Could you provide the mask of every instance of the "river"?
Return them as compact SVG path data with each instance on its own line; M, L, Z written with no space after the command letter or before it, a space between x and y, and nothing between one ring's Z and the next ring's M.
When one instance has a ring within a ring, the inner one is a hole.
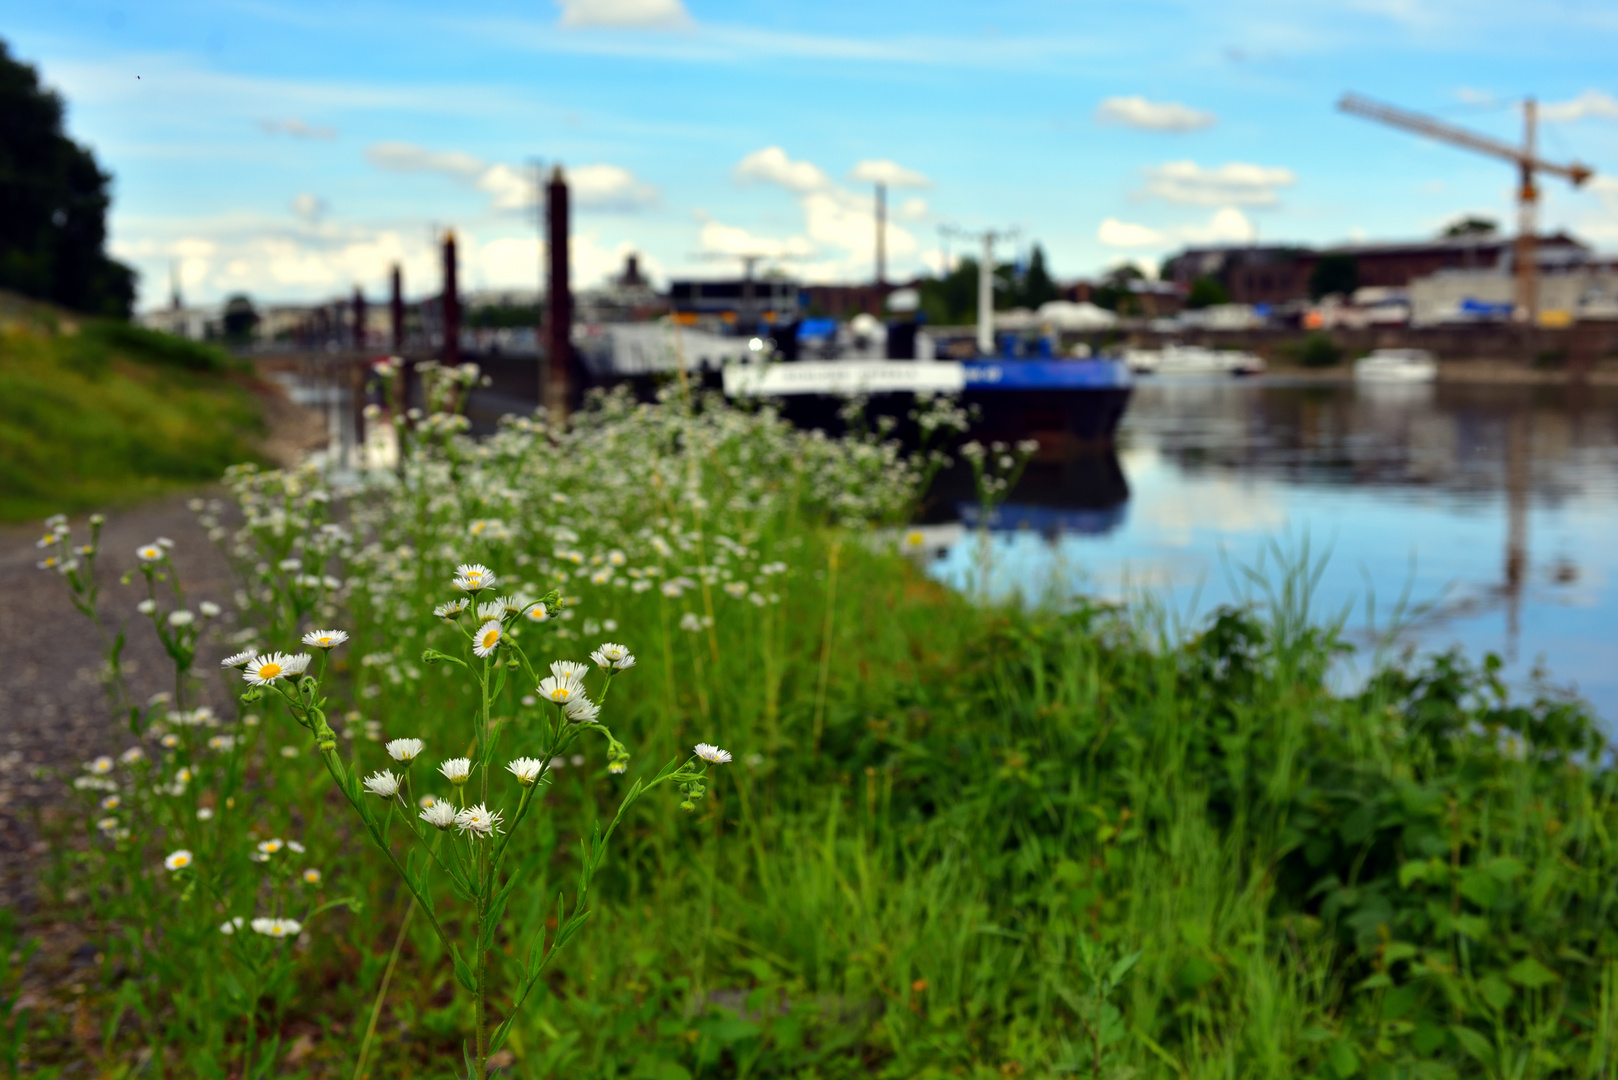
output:
M957 587L1050 600L1082 593L1116 600L1148 594L1188 628L1220 604L1267 600L1244 566L1271 583L1279 580L1278 562L1322 561L1312 607L1324 619L1347 611L1345 631L1360 650L1346 671L1364 674L1377 647L1428 652L1458 647L1473 660L1498 653L1508 681L1521 692L1540 668L1554 686L1578 691L1609 724L1618 719L1618 389L1487 384L1377 385L1268 378L1260 380L1160 380L1139 385L1120 430L1116 459L1104 456L1071 464L1056 478L1035 465L997 513L989 537L988 575L969 506L965 526L937 533L930 572ZM1407 597L1403 630L1387 640L1401 596Z

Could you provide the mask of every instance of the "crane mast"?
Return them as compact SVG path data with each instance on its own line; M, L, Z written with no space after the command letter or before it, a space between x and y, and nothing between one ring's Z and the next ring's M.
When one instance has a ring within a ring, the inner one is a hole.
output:
M1590 168L1578 163L1563 165L1545 161L1536 156L1538 109L1533 97L1524 102L1524 142L1517 146L1416 113L1350 93L1339 100L1338 109L1404 130L1506 160L1516 165L1519 172L1518 203L1518 231L1514 251L1515 306L1517 318L1534 325L1538 317L1537 274L1537 213L1539 193L1535 173L1545 173L1566 179L1577 188L1594 174Z

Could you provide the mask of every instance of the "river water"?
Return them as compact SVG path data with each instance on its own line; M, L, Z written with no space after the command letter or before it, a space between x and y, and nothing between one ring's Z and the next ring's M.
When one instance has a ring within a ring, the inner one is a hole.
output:
M932 574L957 587L1050 600L1082 593L1114 600L1150 594L1187 628L1222 603L1267 600L1244 567L1276 583L1280 563L1321 562L1312 607L1323 619L1348 612L1345 632L1361 650L1345 670L1364 674L1377 647L1432 652L1459 646L1474 661L1496 652L1512 685L1523 690L1539 666L1555 686L1577 690L1609 724L1618 721L1618 389L1459 384L1396 386L1265 378L1261 380L1160 380L1139 385L1120 430L1118 453L1052 468L1035 465L994 516L985 555L970 505L961 505L966 524L933 532ZM1406 597L1402 632L1387 640L1401 596Z

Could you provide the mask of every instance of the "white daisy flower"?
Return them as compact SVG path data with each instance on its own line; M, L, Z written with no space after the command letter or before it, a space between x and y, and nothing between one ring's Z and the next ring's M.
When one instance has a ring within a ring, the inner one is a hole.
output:
M290 669L294 658L286 654L277 652L253 657L245 666L243 672L244 680L255 686L267 686L282 678L297 674Z
M94 775L104 775L109 773L113 770L114 762L110 756L102 755L85 764L85 768Z
M119 796L115 794L111 794L102 799L100 803L101 808L108 811L116 809L120 804L121 800Z
M311 631L303 636L302 641L307 646L329 650L341 645L348 640L348 634L342 630L317 630Z
M212 819L215 813L213 808L204 806L199 808L196 813L196 816L199 821L208 821Z
M509 608L509 601L503 597L479 604L477 608L477 617L481 620L500 620Z
M320 870L316 868L306 868L302 873L301 877L306 884L313 885L319 885L322 879L322 874Z
M164 550L171 549L175 546L175 542L171 539L160 536L155 540L155 544Z
M484 623L478 630L474 636L474 654L479 657L487 657L494 653L499 646L502 636L502 623L497 620L491 620Z
M627 670L635 665L635 657L626 647L620 644L608 642L603 644L595 651L591 653L591 658L600 668L608 670Z
M570 661L554 661L549 666L550 671L558 678L565 679L577 682L582 680L583 676L588 673L589 668L586 664Z
M171 872L179 871L191 865L193 861L192 852L186 849L178 849L167 856L164 861L165 868Z
M462 810L456 814L454 822L463 834L474 838L489 837L501 832L502 814L498 811L490 811L484 804L478 804Z
M290 840L286 842L287 848L291 851L298 854L303 854L306 849L301 843L295 840Z
M285 758L294 758L299 756L300 752L296 747L288 745L280 748L280 754Z
M480 564L462 564L457 567L453 583L454 587L465 592L475 593L485 589L493 588L499 579L491 570Z
M450 803L446 801L436 801L424 807L419 815L420 819L441 830L446 829L455 824L457 813L456 808Z
M464 785L469 779L471 764L469 758L457 758L447 759L440 765L439 770L444 777L457 786Z
M718 764L732 762L732 756L729 752L712 745L704 743L700 743L695 746L694 751L697 756L711 763Z
M221 660L221 666L228 668L239 668L245 666L254 659L256 654L253 650L244 650Z
M414 738L397 738L389 741L385 744L385 748L389 755L396 761L408 763L420 754L424 748L424 744L422 740Z
M269 918L261 917L253 919L250 925L255 932L274 938L283 938L295 936L301 931L301 924L296 920L284 918Z
M542 680L537 689L540 697L553 703L563 705L585 696L583 686L574 679L551 676Z
M303 565L302 560L298 558L287 558L282 560L278 563L278 567L283 571L290 572L301 570Z
M220 932L227 935L233 935L244 925L245 921L244 917L238 916L228 919L219 926Z
M273 838L260 842L256 845L259 852L265 855L272 855L279 852L285 845L285 841L279 838Z
M136 606L137 611L141 614L146 615L152 615L156 610L156 602L149 598L139 602Z
M136 554L142 563L152 563L160 560L163 556L163 550L158 544L148 544L137 549Z
M126 765L131 765L144 759L145 755L144 750L138 746L134 746L129 748L120 755L120 761Z
M200 602L198 606L200 614L204 617L210 619L218 617L222 612L222 608L215 602L205 600Z
M391 798L396 795L400 787L401 778L390 771L384 770L375 773L364 779L363 783L367 791L384 799Z
M286 657L285 672L290 676L300 675L304 673L312 661L312 655L300 653Z
M600 711L600 707L582 695L567 702L564 706L564 713L568 720L575 723L592 723L597 721Z
M468 607L469 602L465 597L437 605L434 609L434 616L445 619L453 619Z
M537 602L526 609L525 616L530 622L537 623L542 623L549 620L550 616L545 604Z
M99 819L97 823L97 828L103 832L111 832L118 827L119 823L117 818L109 816Z
M169 625L177 628L193 624L195 620L195 614L187 609L178 609L168 613L167 620Z
M543 769L543 762L535 758L522 757L508 763L507 769L513 774L522 786L527 787L533 786L537 781Z
M208 741L208 745L211 749L223 751L229 750L233 748L235 740L234 736L227 734L212 736Z
M162 736L160 740L160 745L167 749L172 749L178 746L180 742L180 737L174 733L169 733Z

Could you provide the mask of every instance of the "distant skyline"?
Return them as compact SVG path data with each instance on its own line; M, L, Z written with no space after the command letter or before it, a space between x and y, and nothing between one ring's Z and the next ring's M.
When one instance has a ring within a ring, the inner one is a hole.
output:
M1126 6L1030 3L744 5L726 0L497 0L479 5L270 3L265 0L61 0L10 10L4 39L68 100L70 130L115 175L112 251L141 270L141 308L166 302L172 267L188 300L213 301L242 290L265 302L382 291L390 262L401 261L412 296L437 290L434 230L458 231L465 288L534 288L541 264L532 199L535 160L562 165L574 186L574 275L587 285L616 270L631 249L654 276L735 274L740 253L772 253L807 280L866 281L874 268L873 182L889 183L888 276L931 271L968 248L942 239L940 227L1018 229L1002 259L1041 242L1057 278L1087 277L1128 259L1150 267L1185 243L1402 239L1431 235L1460 215L1488 216L1515 230L1514 171L1503 163L1337 113L1334 101L1350 89L1517 142L1524 94L1541 100L1544 156L1592 165L1598 177L1579 191L1547 179L1540 223L1618 251L1618 8L1568 0L1510 3L1481 0L1233 0L1220 6L1161 0Z

